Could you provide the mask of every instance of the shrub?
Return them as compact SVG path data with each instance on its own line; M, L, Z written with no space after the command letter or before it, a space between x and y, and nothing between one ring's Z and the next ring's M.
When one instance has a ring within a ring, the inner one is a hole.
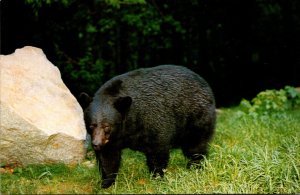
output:
M290 86L285 86L285 88L284 89L276 90L268 90L260 92L259 94L250 101L243 99L240 103L240 107L241 111L240 114L247 114L254 117L272 115L279 116L285 111L294 109L300 106L300 96L299 92L297 92L295 88Z

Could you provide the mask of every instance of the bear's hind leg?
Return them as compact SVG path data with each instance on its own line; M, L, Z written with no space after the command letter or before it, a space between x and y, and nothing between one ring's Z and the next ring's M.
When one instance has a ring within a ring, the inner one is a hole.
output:
M209 115L205 118L199 119L195 121L190 125L186 128L190 130L188 136L187 134L184 140L185 140L182 144L182 149L183 153L189 160L188 164L187 165L188 169L191 165L196 165L200 167L200 161L205 158L204 157L208 155L208 144L209 142L212 138L214 133L215 123L215 115L214 114L210 115Z
M204 159L204 157L208 154L207 143L199 143L198 145L190 146L183 146L182 149L183 153L189 160L187 167L189 168L193 165L199 166L200 168L200 161Z
M166 169L168 164L169 158L169 151L160 152L162 151L158 152L160 153L147 153L146 155L147 161L147 165L149 169L150 172L154 174L152 175L155 177L158 175L162 177L164 176L164 169Z

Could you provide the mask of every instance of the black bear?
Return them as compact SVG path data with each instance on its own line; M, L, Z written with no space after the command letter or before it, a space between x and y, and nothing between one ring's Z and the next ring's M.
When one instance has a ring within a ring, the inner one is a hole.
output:
M106 188L110 186L114 183L120 165L121 157L121 149L128 148L143 152L146 156L147 162L150 172L163 176L163 171L167 166L169 158L169 149L181 147L184 155L190 160L188 166L199 162L208 151L208 143L211 139L214 133L216 117L214 95L209 85L202 77L190 70L182 66L172 65L161 65L155 67L138 69L115 77L105 83L95 94L91 102L85 110L84 114L87 131L91 136L91 142L99 164L99 169L102 173L102 188Z

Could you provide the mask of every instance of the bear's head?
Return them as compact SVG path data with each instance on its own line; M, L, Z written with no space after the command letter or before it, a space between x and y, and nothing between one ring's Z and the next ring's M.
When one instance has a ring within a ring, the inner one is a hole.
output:
M125 119L130 107L132 103L132 98L128 96L122 96L120 92L122 85L122 80L113 80L107 82L100 88L92 99L88 97L86 93L81 96L85 96L84 99L89 99L91 102L87 107L84 112L84 118L86 126L87 131L91 136L92 145L95 150L101 150L109 141L114 139L117 136L120 129L123 128L123 122Z

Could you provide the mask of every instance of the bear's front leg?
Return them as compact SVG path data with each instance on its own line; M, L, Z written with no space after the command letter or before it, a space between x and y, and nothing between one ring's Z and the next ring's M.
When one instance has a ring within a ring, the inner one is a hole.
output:
M169 151L165 151L161 152L161 151L159 152L151 153L147 153L146 156L147 160L147 164L150 172L154 174L153 175L155 178L159 173L159 176L163 177L164 175L164 169L166 169L168 164L169 158Z
M106 150L104 151L99 152L99 172L101 169L102 175L102 180L101 187L103 188L107 188L111 186L115 181L120 165L121 157L121 151L117 150L111 151Z

